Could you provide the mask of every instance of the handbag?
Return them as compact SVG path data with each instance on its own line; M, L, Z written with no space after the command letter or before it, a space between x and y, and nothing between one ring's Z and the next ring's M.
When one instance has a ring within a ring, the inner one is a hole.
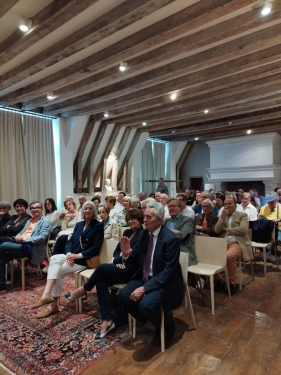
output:
M97 255L89 259L86 259L87 267L91 269L93 269L97 268L100 264L100 259L99 255ZM81 237L80 235L79 241L80 239L80 244L82 251L84 250L83 247Z
M53 228L51 232L50 233L50 240L55 240L58 234L61 230L61 226L56 226L58 227Z

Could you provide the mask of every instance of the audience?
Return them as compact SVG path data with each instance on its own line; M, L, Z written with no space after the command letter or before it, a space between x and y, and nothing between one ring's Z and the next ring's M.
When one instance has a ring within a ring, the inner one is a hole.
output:
M26 213L26 209L28 208L28 204L26 200L22 199L18 199L14 201L13 206L15 210L17 213L17 215L12 215L10 220L5 223L0 229L0 243L2 243L11 240L11 238L15 236L22 230L26 223L31 217L30 215Z
M126 196L124 196L122 200L122 203L123 209L119 212L114 215L113 218L117 222L119 226L127 226L126 219L126 213L130 210L132 205L130 197Z
M53 228L57 227L57 226L59 219L59 213L57 210L56 204L53 198L47 198L44 204L45 212L44 214L46 218L50 221Z
M227 266L230 285L230 289L231 295L235 294L237 290L236 277L237 261L240 256L243 256L246 261L252 259L253 255L251 246L251 242L248 235L249 224L247 214L236 211L236 202L234 197L226 197L224 204L224 208L215 226L214 231L227 239ZM217 292L225 288L225 284L224 281L218 281L215 287L215 291Z
M216 237L218 236L216 232L215 233L214 228L218 220L218 217L212 214L213 209L214 207L214 203L209 199L205 199L202 203L202 208L203 212L202 214L197 216L195 220L194 229L194 233L195 235L206 236Z
M200 197L198 193L196 196L197 200L198 203L194 206L192 207L193 211L194 209L195 215L201 215L203 211L202 208L202 201L206 199L210 199L210 195L208 191L204 191L200 193ZM216 216L218 215L218 207L215 203L213 209L212 214Z
M160 199L160 203L163 205L164 209L164 219L169 217L170 216L168 206L167 204L168 200L168 195L164 193L162 195L161 193Z
M158 185L156 189L156 192L160 192L162 194L167 194L168 197L169 194L168 187L164 184L163 179L161 176L158 180Z
M9 202L5 201L0 201L0 228L11 219L11 215L9 215L9 211L11 208L11 206Z
M119 228L118 223L111 218L110 219L109 213L110 215L110 208L106 205L104 205L101 209L100 214L101 222L103 223L104 231L104 239L113 239L119 241Z
M47 282L43 293L40 299L32 307L32 309L47 305L47 307L37 313L37 319L45 318L59 311L59 298L61 294L62 284L62 277L66 274L87 268L86 260L98 255L104 238L103 224L97 221L97 217L96 208L93 202L87 201L82 205L81 217L83 221L77 223L75 227L72 235L68 242L65 250L65 254L61 254L53 255L50 259L50 264L48 269Z
M215 200L217 205L220 210L224 205L225 196L222 194L218 193L216 194L216 198Z
M102 320L99 331L96 336L96 339L103 339L111 330L115 328L115 323L113 320L110 302L108 287L117 283L128 283L137 270L138 266L139 252L139 245L140 237L143 231L142 225L143 223L143 213L138 209L132 209L126 213L126 220L129 228L124 231L123 237L114 252L112 263L106 264L101 264L90 277L85 284L72 292L66 292L65 297L72 300L86 296L86 292L92 290L94 286L96 286L98 299L100 307L101 320ZM123 249L125 245L129 246L130 250L128 254L123 255Z
M156 333L160 334L161 314L160 305L164 309L164 317L165 339L171 339L175 333L175 325L172 310L176 309L182 304L184 293L182 273L179 261L180 246L174 233L162 225L164 217L164 210L162 205L157 202L149 202L145 211L144 220L146 228L140 238L140 249L138 263L138 271L125 287L118 295L118 301L122 308L127 311L138 321L144 325L148 320L155 326ZM129 241L122 247L122 254L125 256L131 253Z
M241 206L243 210L248 216L248 220L251 221L257 220L258 213L256 208L250 203L250 199L251 197L250 193L245 192L245 193L242 194L242 201Z
M117 212L116 208L115 210L116 198L112 196L107 196L105 200L106 205L110 208L110 213L109 215L112 219L113 217Z
M155 200L156 202L160 202L161 198L161 193L160 192L156 192L155 195Z
M47 220L43 214L43 207L41 202L35 200L29 204L32 218L28 220L22 230L17 235L7 242L2 243L0 246L0 293L6 292L5 264L16 258L21 258L28 257L31 261L32 264L40 264L44 258L46 247L46 241L52 229L52 226L49 220Z
M178 194L175 198L181 202L181 213L185 216L190 217L193 221L195 218L195 214L191 207L189 206L187 206L187 196L186 198L185 194Z
M186 198L186 202L187 206L192 206L195 200L195 198L193 194L192 195L190 189L186 189L184 195L185 193Z
M192 265L197 263L195 253L193 237L193 233L194 219L183 215L181 209L181 202L175 198L171 198L168 202L168 206L170 218L164 219L164 226L172 231L176 236L180 245L180 251L184 252L189 253L189 264Z
M80 206L78 208L78 212L81 212L82 211L82 207L83 205L87 200L87 198L85 194L81 194L78 199L79 201Z
M119 212L123 210L123 208L124 208L122 203L123 199L126 195L126 193L121 191L118 195L116 201L115 208L116 212Z

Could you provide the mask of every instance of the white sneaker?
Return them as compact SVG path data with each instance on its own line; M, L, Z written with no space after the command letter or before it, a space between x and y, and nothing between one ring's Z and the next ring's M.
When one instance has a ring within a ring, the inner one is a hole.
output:
M42 272L47 274L48 272L48 266L45 266L42 270Z

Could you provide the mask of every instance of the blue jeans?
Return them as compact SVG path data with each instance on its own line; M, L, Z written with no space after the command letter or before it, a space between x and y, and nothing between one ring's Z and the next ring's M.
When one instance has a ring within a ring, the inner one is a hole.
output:
M20 244L12 242L5 242L0 245L0 286L4 287L6 283L5 272L5 265L10 261L16 258L23 258L27 255L23 248L22 244Z

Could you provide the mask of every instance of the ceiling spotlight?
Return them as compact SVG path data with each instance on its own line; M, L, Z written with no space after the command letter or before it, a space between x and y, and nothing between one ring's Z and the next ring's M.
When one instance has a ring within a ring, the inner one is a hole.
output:
M172 130L172 134L176 133L175 129L173 132Z
M56 98L57 96L54 95L53 92L48 92L47 94L47 98L48 100L52 100Z
M195 137L196 142L198 140L200 139L197 137Z
M228 124L228 125L232 125L232 121L231 120Z
M270 3L267 1L265 1L263 5L263 7L261 13L264 16L268 15L271 11L272 5L272 3Z
M26 32L31 28L32 24L32 20L31 19L23 20L25 19L20 19L19 23L19 27L21 31Z
M205 115L206 114L210 111L207 109L205 110L204 111Z
M171 100L175 100L177 98L177 94L178 93L174 92L170 95Z
M251 130L247 130L247 134L251 134Z
M107 117L105 118L109 117L110 113L108 110L104 112L104 117Z
M142 125L145 126L148 124L145 122L143 122Z
M119 66L119 70L122 71L122 72L126 70L128 65L127 62L121 62Z

